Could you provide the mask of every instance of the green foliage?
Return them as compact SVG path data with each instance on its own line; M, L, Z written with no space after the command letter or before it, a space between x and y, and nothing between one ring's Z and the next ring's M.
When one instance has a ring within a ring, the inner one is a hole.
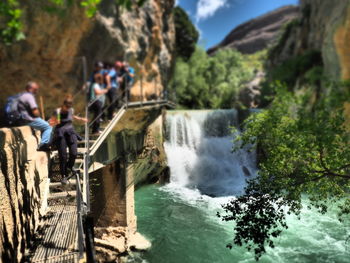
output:
M1 2L0 3L0 38L5 44L9 44L14 41L18 41L24 38L22 31L21 33L22 27L22 23L21 25L20 19L23 11L19 8L19 4L17 0L6 0Z
M312 85L320 85L320 84L323 80L327 80L324 77L324 70L322 66L314 66L304 74L305 82L306 83Z
M187 60L191 57L196 48L196 44L199 38L199 34L197 30L191 21L187 14L182 8L177 6L173 10L175 26L176 36L176 52L177 56Z
M101 0L84 0L82 1L81 2L81 6L85 8L86 10L86 16L90 18L94 16L97 10L97 7Z
M321 52L316 50L311 50L306 52L302 55L293 57L293 58L287 60L280 65L275 68L273 68L270 74L272 80L278 80L285 84L289 87L293 87L297 79L301 77L311 69L316 66L319 67L323 65Z
M301 21L297 18L296 18L291 21L285 24L281 31L281 34L277 42L269 51L269 57L273 57L277 54L280 54L281 50L285 47L287 41L291 36L291 35L295 29L301 25Z
M321 86L321 82L324 80L322 55L320 51L314 50L310 50L301 55L293 57L285 61L279 65L272 68L268 74L267 82L263 83L262 88L262 101L261 106L264 107L268 105L271 101L275 94L275 86L276 82L281 83L287 85L288 89L292 91L295 87L298 80L299 86L312 85L315 87Z
M176 97L177 101L182 107L195 109L206 108L208 109L213 108L233 108L237 103L237 99L238 93L245 83L252 78L254 69L252 65L256 66L256 68L260 68L261 62L259 61L263 56L262 54L255 56L245 56L235 50L229 49L220 50L213 56L208 56L203 49L197 48L189 60L186 62L182 59L177 60L174 76L170 84L170 90L176 93Z
M23 31L23 25L22 16L25 9L21 5L21 0L1 0L0 5L0 41L7 45L9 45L17 41L19 41L25 38ZM37 5L47 12L52 14L63 15L67 9L75 3L79 3L81 7L85 9L87 17L93 17L97 10L98 5L100 4L101 0L50 0L38 1ZM118 5L131 11L133 3L135 3L141 7L147 0L139 0L135 1L131 0L115 0L117 5Z
M246 190L246 194L232 201L224 206L226 214L222 219L227 221L235 220L234 233L234 245L245 246L249 249L254 249L257 260L265 251L265 246L274 247L274 238L280 235L282 229L287 227L285 219L285 213L292 213L299 214L301 207L301 201L302 195L306 195L310 200L311 206L316 207L321 214L326 212L330 203L338 205L339 215L348 215L350 211L350 149L348 145L350 137L350 133L345 124L343 103L350 98L348 83L334 85L330 90L334 90L321 98L315 103L310 103L313 98L313 91L307 92L297 95L290 93L282 84L277 88L275 99L269 108L257 114L252 115L245 123L245 132L235 140L242 143L236 147L245 147L251 145L259 148L261 159L259 176L250 182Z

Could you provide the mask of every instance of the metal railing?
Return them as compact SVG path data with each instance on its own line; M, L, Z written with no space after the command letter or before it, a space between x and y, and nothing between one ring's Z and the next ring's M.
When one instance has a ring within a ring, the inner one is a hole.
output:
M99 121L104 114L108 115L108 111L114 106L120 106L116 114L112 119L111 124L116 123L121 117L128 107L128 106L133 107L142 106L151 104L150 101L144 101L143 78L142 74L139 80L140 86L140 102L129 102L131 86L126 84L121 94L115 96L114 100L106 107L104 107L101 113L94 117L94 119L85 123L84 130L84 136L85 144L84 142L85 151L83 157L83 162L78 169L83 169L83 182L82 180L83 187L81 187L80 175L77 172L77 210L78 218L77 222L78 232L78 237L79 257L83 258L84 250L88 249L84 246L84 239L87 239L86 234L84 237L83 225L84 217L85 219L90 211L90 196L89 173L91 158L113 127L107 126L103 133L99 136L94 144L90 145L90 136L89 129L98 121ZM154 80L154 95L155 99L152 103L162 103L167 102L166 93L157 93L157 84ZM99 96L85 105L85 118L89 120L89 113L91 108L100 98ZM83 59L83 65L84 83L87 83L87 69L85 56ZM121 105L116 105L117 101L122 102ZM90 87L86 88L90 90Z
M78 238L78 242L79 258L82 258L84 253L84 242L81 242L84 240L83 221L83 215L85 214L85 210L84 205L82 201L82 195L80 177L80 172L76 172L76 191L77 211L77 222Z
M90 135L89 131L92 126L98 121L99 121L103 114L107 114L111 107L115 105L124 95L123 93L120 95L115 97L108 107L105 107L101 113L96 116L92 121L85 123L84 140L85 151L83 157L83 162L79 168L79 172L82 167L83 169L83 186L81 189L80 172L76 173L76 178L77 188L76 186L77 195L76 199L77 205L77 218L78 240L79 258L82 258L87 248L84 245L87 237L84 233L83 226L83 221L87 216L90 211L90 196L89 173L89 169L91 156L90 151L91 148L90 143ZM101 98L97 97L95 99L87 103L85 110L85 117L88 121L89 117L89 112L92 105ZM128 102L127 93L125 93L125 102L121 109L123 109ZM90 251L89 255L90 254L95 254Z

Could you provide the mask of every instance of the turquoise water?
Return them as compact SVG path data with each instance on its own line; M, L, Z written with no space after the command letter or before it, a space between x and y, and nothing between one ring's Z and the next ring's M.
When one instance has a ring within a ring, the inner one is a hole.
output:
M232 228L231 223L223 223L216 216L216 211L220 211L220 203L225 203L225 198L213 198L206 196L202 196L198 193L188 193L180 192L180 189L175 190L170 187L149 186L136 191L136 211L138 218L138 230L152 242L152 248L141 256L146 262L153 263L211 263L216 262L220 263L239 262L254 262L254 256L243 248L235 247L231 250L224 247L231 240ZM284 231L281 237L276 240L276 249L268 249L267 254L262 257L260 262L299 262L311 263L320 262L350 262L350 244L345 241L350 234L349 228L339 223L334 215L321 215L316 212L305 209L300 220L293 216L288 217L289 230Z
M165 186L150 186L139 189L135 196L138 231L151 241L152 245L150 251L136 255L127 262L170 263L204 263L255 262L253 254L240 247L235 247L231 250L226 248L226 244L233 239L233 222L223 222L216 216L216 212L222 212L221 205L228 202L233 197L242 193L246 184L245 179L256 176L256 153L244 150L232 153L232 139L234 135L229 133L228 126L237 125L237 111L229 111L177 112L168 116L167 127L168 132L165 147L171 172L171 182ZM350 234L350 226L345 226L338 221L334 212L326 215L321 215L317 212L303 209L300 221L294 215L287 218L289 228L275 242L276 247L267 251L260 261L264 263L287 263L291 262L306 263L350 263L350 243L346 241Z

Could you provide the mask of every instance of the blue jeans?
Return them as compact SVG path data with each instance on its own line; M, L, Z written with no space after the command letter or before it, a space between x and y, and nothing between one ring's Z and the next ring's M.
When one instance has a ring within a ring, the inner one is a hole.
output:
M39 117L38 117L28 124L28 125L33 128L41 131L41 141L39 145L46 144L50 143L52 128L49 124L49 123L45 121Z

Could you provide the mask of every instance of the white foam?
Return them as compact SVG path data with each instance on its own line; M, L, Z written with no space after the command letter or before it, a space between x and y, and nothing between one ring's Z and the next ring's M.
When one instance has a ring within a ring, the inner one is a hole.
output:
M169 140L165 144L165 148L171 173L171 182L182 187L187 187L191 189L199 189L202 194L213 196L228 196L241 194L246 184L247 177L243 169L253 177L256 173L256 162L255 153L242 150L232 153L233 141L233 135L229 136L227 132L229 125L238 125L237 112L233 110L225 111L195 111L179 112L168 116L168 122Z

